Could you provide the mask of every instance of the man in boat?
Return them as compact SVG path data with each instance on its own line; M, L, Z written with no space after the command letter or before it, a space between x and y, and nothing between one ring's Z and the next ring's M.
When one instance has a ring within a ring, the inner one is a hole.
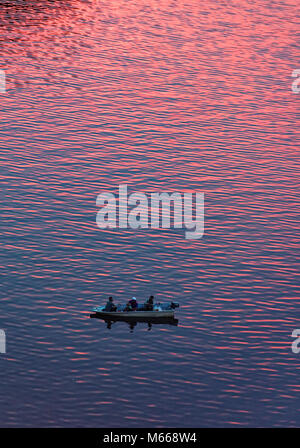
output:
M112 312L116 311L117 307L116 306L113 302L113 298L111 297L110 296L107 302L104 310L108 312Z
M145 303L145 310L148 311L153 311L153 307L154 297L151 295L147 301Z
M126 305L124 309L124 312L132 311L132 306L131 308L130 300L129 300Z
M128 303L130 306L132 311L133 311L137 310L138 306L137 299L134 297L132 297L131 301L130 299Z

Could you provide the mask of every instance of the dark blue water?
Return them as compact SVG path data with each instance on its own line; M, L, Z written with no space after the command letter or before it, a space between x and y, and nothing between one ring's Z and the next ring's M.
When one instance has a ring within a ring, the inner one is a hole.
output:
M1 94L0 160L1 192L1 301L0 328L6 330L7 354L0 354L0 426L109 427L299 426L300 355L291 352L292 330L300 328L299 259L299 134L297 117L300 96L291 91L292 71L299 68L297 1L214 2L180 1L71 1L65 2L1 1L0 6L1 40L1 67L7 74L7 92ZM186 241L182 230L97 229L96 222L96 196L103 191L116 193L120 183L127 183L131 192L198 191L205 193L205 233L203 239ZM133 329L120 321L108 328L104 321L89 318L90 310L112 294L120 302L134 295L141 300L154 293L158 300L179 301L178 326L137 324Z

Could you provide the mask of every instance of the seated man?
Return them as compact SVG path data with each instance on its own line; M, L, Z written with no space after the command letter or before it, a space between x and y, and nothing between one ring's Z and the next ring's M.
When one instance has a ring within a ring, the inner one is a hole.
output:
M145 310L148 311L152 311L153 309L154 296L153 298L152 294L147 301L145 303Z
M132 307L130 301L131 300L129 300L126 305L124 309L125 312L132 311Z
M117 307L116 306L113 302L113 298L111 297L110 296L106 304L104 311L111 312L116 311Z
M138 305L137 301L135 297L131 297L133 298L128 302L130 305L133 311L137 310L138 306Z

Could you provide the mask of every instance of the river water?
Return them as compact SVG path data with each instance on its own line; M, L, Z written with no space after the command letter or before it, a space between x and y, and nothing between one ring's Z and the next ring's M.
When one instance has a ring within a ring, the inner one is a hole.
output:
M1 186L1 301L0 328L6 331L6 354L0 354L0 423L1 427L32 426L89 427L145 427L300 426L300 355L291 351L291 332L300 327L299 260L299 118L299 96L292 91L292 71L299 68L299 10L297 1L235 0L230 2L185 0L0 1L1 46L0 67L6 74L6 93L1 93L0 166ZM120 184L127 184L131 192L179 192L198 191L205 194L205 233L202 239L186 240L181 229L99 229L96 225L96 196L103 191L116 193ZM101 320L88 318L92 307L104 303L109 294L118 302L135 295L140 301L152 294L159 300L178 300L177 326L139 324L132 328L122 321L108 326Z

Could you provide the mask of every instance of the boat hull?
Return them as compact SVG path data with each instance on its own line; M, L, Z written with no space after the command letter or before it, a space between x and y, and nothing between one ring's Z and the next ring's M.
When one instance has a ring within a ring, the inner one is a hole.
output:
M137 323L146 323L149 325L167 325L178 326L178 320L173 317L139 317L131 318L122 317L121 313L113 317L109 316L110 317L100 316L96 313L92 313L94 314L90 314L90 318L94 318L99 319L109 324L117 322L123 322L129 324L130 326Z
M144 311L116 312L112 312L98 311L94 310L96 315L99 317L106 318L110 318L108 317L122 319L122 318L127 319L138 319L140 318L145 319L150 318L148 319L155 318L170 318L174 317L174 310L152 311Z
M180 306L176 303L173 302L169 303L164 303L154 304L152 310L145 309L145 305L138 305L136 310L131 310L129 311L125 305L117 305L115 311L106 311L106 306L101 306L95 307L92 311L97 314L94 314L98 317L106 319L122 319L126 320L149 319L155 319L174 318L174 309Z

